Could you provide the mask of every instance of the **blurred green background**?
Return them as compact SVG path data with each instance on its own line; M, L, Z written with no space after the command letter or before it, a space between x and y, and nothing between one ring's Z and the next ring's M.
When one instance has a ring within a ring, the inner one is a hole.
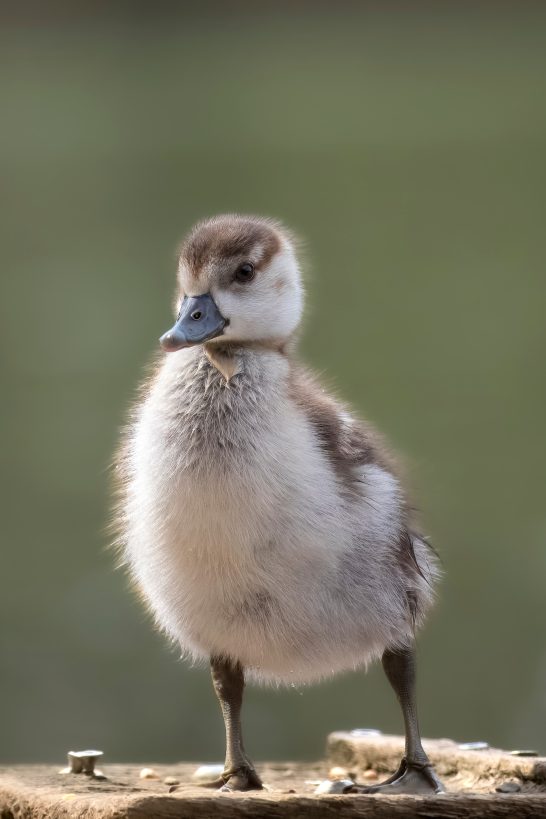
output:
M546 750L545 549L545 300L546 10L542 4L163 4L42 6L3 15L0 38L1 172L4 207L1 222L1 514L0 759L61 762L69 748L98 747L112 760L221 760L224 729L205 670L187 668L154 630L106 547L109 506L108 464L143 368L170 322L176 243L197 218L230 209L281 217L307 240L309 306L301 354L338 391L378 425L406 457L428 531L442 554L446 573L437 608L420 640L420 696L424 734ZM400 712L379 668L301 690L247 690L245 721L248 746L255 758L317 758L329 730L365 726L401 732Z

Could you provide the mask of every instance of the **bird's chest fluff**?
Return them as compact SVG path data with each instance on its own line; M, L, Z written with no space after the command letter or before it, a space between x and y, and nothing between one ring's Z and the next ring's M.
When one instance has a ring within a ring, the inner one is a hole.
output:
M242 638L264 650L264 634L285 633L290 611L298 609L297 621L302 621L302 597L309 599L311 608L318 602L324 579L335 569L335 557L331 550L334 532L340 532L333 476L303 418L282 398L282 371L268 374L262 370L240 373L228 385L212 367L201 364L197 368L162 374L142 410L135 429L132 450L132 481L129 494L130 516L135 522L128 546L129 561L162 626L196 652L229 650L229 641L236 638L240 650Z

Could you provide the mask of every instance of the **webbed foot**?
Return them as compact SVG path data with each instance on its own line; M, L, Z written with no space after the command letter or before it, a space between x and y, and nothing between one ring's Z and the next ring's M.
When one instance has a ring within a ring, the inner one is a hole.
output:
M224 792L259 790L264 789L261 780L255 770L251 765L242 765L238 767L224 770L218 778L212 781L202 783L202 787L218 790Z
M371 794L381 793L390 794L428 795L446 792L445 788L429 762L421 763L408 761L404 758L395 774L383 783L367 786L355 785L353 792Z
M254 768L250 765L243 765L239 767L224 771L221 775L220 779L222 783L220 791L225 792L259 790L264 789L261 780Z

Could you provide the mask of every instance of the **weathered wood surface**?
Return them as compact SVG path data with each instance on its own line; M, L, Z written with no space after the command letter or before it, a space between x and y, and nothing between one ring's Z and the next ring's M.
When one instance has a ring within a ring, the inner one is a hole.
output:
M446 784L457 792L427 797L367 795L315 795L316 781L326 778L333 763L363 775L370 781L397 766L402 739L395 737L354 738L349 734L334 734L329 739L330 760L306 764L263 764L258 767L269 790L244 794L221 794L195 785L191 780L196 765L151 765L158 772L159 779L141 780L139 765L100 765L107 777L105 781L93 780L82 774L58 774L60 766L15 766L0 770L0 819L166 819L260 817L267 819L312 817L316 819L371 817L378 819L402 818L493 819L546 818L546 759L508 757L509 761L498 763L494 751L461 752L460 761L453 743L448 747L441 741L427 744L443 773ZM517 779L522 789L520 793L509 794L495 793L494 787L506 779ZM180 782L180 789L171 795L166 780L173 778ZM486 754L493 754L494 761L486 764ZM472 759L476 759L477 767L473 768Z
M465 750L457 743L449 739L425 740L423 744L440 777L450 791L470 791L487 793L506 780L517 780L524 792L546 793L546 757L517 756L509 752L493 748L482 750ZM372 769L381 774L381 778L395 769L404 751L403 737L380 734L360 735L356 732L336 732L329 735L327 745L327 755L331 764L343 767L360 779L366 770Z

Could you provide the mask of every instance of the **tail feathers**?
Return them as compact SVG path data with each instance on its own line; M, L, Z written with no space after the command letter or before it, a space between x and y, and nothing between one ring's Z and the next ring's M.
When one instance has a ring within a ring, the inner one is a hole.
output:
M438 555L427 538L417 534L409 529L404 529L399 542L399 559L402 570L407 581L406 592L408 611L413 630L417 628L423 620L427 610L433 602L435 581L439 576Z

